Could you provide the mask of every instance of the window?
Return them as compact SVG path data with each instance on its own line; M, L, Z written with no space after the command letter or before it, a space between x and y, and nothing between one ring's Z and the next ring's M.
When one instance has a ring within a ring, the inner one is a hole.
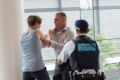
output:
M100 6L120 6L120 1L116 0L99 0Z
M119 27L120 25L119 20L120 14L119 16L120 12L120 7L119 5L120 1L116 0L99 0L97 4L99 5L97 12L99 19L99 34L96 35L98 42L99 43L102 55L101 54L102 58L102 65L103 63L102 67L105 72L107 75L107 79L110 80L110 79L115 80L120 79L119 73L118 72L120 60L118 57L120 57L120 34L118 30L120 29ZM114 74L111 73L115 72L114 73Z
M100 27L101 33L103 33L106 38L109 39L116 38L120 38L120 31L119 33L120 27L120 21L119 23L120 15L120 9L111 9L107 10L100 10Z
M25 21L27 17L28 16L32 14L42 17L43 22L42 25L42 30L46 35L48 30L54 28L54 17L56 12L60 11L64 11L67 15L68 19L67 24L69 27L74 28L75 20L80 19L86 19L89 23L90 27L90 31L89 35L98 42L100 48L101 56L101 70L104 70L107 75L107 79L110 80L112 80L119 79L120 77L118 74L119 64L120 63L118 57L120 57L120 34L119 29L120 31L120 25L119 21L120 17L120 1L118 0L34 0L24 0L25 14ZM42 50L43 60L44 58L45 63L48 68L50 75L52 75L53 74L54 64L56 58L54 54L54 49L52 48L46 48ZM114 72L115 75L111 76L112 74L110 73ZM27 27L27 24L26 25ZM50 68L51 67L53 68Z

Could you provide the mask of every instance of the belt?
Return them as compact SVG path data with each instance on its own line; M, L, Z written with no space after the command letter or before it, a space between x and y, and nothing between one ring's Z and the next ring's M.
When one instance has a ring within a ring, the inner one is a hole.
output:
M80 75L75 75L80 78L86 77L84 78L96 77L98 75L94 74L78 74Z

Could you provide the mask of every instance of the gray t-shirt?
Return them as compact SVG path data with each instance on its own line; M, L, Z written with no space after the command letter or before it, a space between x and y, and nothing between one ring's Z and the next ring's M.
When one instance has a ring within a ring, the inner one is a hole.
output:
M26 32L21 35L20 40L20 46L22 54L22 61L23 65L22 68L23 72L33 71L37 71L43 69L45 66L43 62L42 55L41 54L41 50L43 46L42 42L38 39L36 34L37 30L33 30L30 32Z

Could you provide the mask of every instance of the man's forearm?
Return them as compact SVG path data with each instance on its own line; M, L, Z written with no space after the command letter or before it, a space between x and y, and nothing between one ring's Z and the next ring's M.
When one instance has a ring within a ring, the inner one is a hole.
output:
M66 44L62 43L64 44L60 43L59 43L55 41L51 40L51 42L50 46L54 48L58 47L61 48Z

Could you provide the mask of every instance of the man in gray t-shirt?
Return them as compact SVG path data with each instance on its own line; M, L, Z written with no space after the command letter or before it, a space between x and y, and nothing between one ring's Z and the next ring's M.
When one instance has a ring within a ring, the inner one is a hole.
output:
M50 46L50 47L54 48L56 56L56 58L57 58L65 44L69 41L75 38L75 36L73 32L70 28L71 27L66 27L67 25L66 26L67 21L67 17L65 13L63 12L60 12L56 13L55 19L54 24L55 22L55 28L53 30L49 30L49 34L48 35L50 39L48 42ZM55 76L57 75L59 75L59 69L58 65L56 65L54 75ZM58 76L56 78L56 79L54 78L56 77L53 77L53 80L58 80L58 77Z
M22 55L22 66L23 76L23 80L50 80L49 76L43 61L41 53L41 49L43 48L43 44L42 42L46 40L46 39L42 33L43 32L39 30L41 26L42 21L40 17L35 15L30 15L29 17L28 15L27 21L28 25L28 29L23 33L21 34L20 39L20 43L19 41L20 47L20 48Z

